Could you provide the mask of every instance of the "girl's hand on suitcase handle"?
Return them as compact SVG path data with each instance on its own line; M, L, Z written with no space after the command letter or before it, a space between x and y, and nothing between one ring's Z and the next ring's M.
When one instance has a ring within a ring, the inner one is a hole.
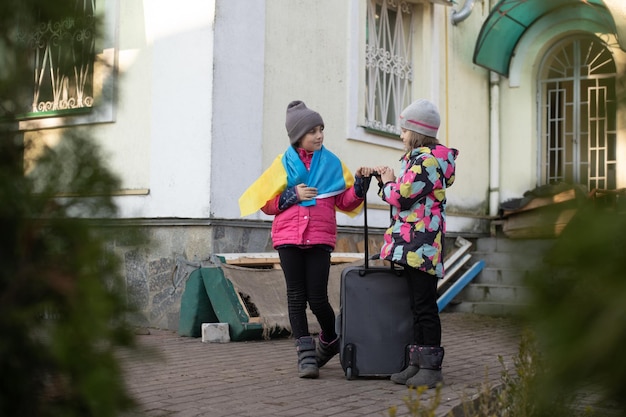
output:
M375 167L375 171L379 174L377 178L380 182L384 184L388 182L394 182L396 181L396 177L393 169L387 166L377 166L379 167Z
M380 183L380 181L384 182L395 181L395 175L393 169L387 166L379 166L375 167L360 167L355 171L355 176L360 177L376 177Z
M370 167L359 167L355 172L355 177L362 180L363 193L367 193L370 187L371 179L374 173L374 169ZM357 191L357 196L362 197L358 193Z
M356 170L355 175L357 177L363 177L367 178L373 176L377 176L377 171L376 173L375 168L367 167L360 167Z

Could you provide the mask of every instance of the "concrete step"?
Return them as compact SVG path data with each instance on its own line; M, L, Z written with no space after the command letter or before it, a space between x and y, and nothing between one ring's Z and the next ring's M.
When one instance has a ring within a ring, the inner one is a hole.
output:
M468 312L495 316L515 314L524 306L528 295L528 290L524 286L525 278L535 270L541 267L544 258L555 241L549 239L517 240L498 237L482 237L473 241L470 252L472 257L467 264L470 265L480 260L485 261L485 267L455 298L446 309L451 311Z
M531 271L541 266L544 259L544 254L534 254L526 252L483 252L473 251L471 254L473 259L485 261L486 267L502 269L513 269L525 271Z
M505 285L483 284L471 283L463 289L463 291L459 294L461 299L464 301L475 302L494 302L520 304L524 304L528 298L528 290L523 286Z
M487 265L473 281L473 283L476 283L492 285L513 285L522 286L527 276L528 272L523 270L508 268L496 268L492 267L487 264Z
M478 252L499 252L510 253L523 252L532 255L538 255L544 253L551 248L555 241L548 239L518 240L513 239L485 237L476 239L472 250Z
M463 302L456 304L449 304L444 311L449 312L471 313L475 314L491 316L511 316L518 315L525 306L517 304L511 303L483 302Z

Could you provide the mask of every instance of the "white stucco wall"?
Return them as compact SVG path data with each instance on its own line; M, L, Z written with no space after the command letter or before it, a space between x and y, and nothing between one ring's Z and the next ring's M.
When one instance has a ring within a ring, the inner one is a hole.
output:
M122 176L124 195L117 197L124 217L158 218L239 219L238 197L289 144L284 125L286 105L298 98L324 116L326 146L341 157L353 172L361 165L387 164L397 169L401 148L400 141L370 134L362 130L363 77L366 0L335 1L249 0L188 0L174 9L164 0L119 2L118 29L119 94L115 122L95 127L113 169ZM471 63L476 39L489 10L484 4L477 4L467 19L454 26L450 19L455 7L427 3L414 5L418 16L415 45L414 98L427 97L438 104L442 119L439 141L460 151L455 185L448 192L451 231L464 231L472 222L454 220L488 213L488 193L490 186L490 106L489 72ZM500 201L520 196L536 183L536 135L535 72L540 49L562 25L556 28L540 24L520 42L530 57L519 63L513 61L512 79L501 79L499 118L501 125L499 179ZM382 207L371 214L370 225L386 226L389 214L372 189L369 204ZM363 219L339 215L339 225L361 225ZM250 219L271 219L258 211Z
M261 165L247 156L245 174L230 189L237 198L245 189L289 144L284 125L286 105L293 99L301 99L311 108L320 112L325 122L325 145L341 157L353 172L360 166L386 164L398 169L401 146L400 141L365 134L360 129L357 111L364 81L361 76L364 48L365 1L336 2L331 0L293 3L289 0L265 1L265 62ZM427 28L423 37L416 42L415 97L426 97L438 103L443 118L439 138L444 144L460 148L458 183L449 192L450 206L457 206L456 211L475 213L484 209L488 177L488 164L474 162L485 159L488 152L488 93L487 72L471 64L471 50L483 18L479 13L454 28L450 23L451 8L438 5L416 5L424 13L418 24ZM388 211L383 207L370 215L370 224L374 226L388 225ZM352 219L339 214L339 225L361 225L362 218ZM218 217L227 216L233 209L226 210L226 201L222 210L212 211ZM372 190L369 195L371 204L375 206L381 202ZM257 212L248 218L270 218ZM229 206L236 209L236 199L232 199ZM465 51L461 56L456 56L459 49ZM250 142L256 145L256 138Z
M265 77L266 57L266 18L265 1L236 1L217 1L214 60L214 80L212 142L210 155L207 155L206 162L211 164L210 216L220 218L239 218L238 196L245 190L252 175L256 175L264 169L262 151L265 147L263 138Z
M118 94L114 123L96 125L95 132L109 156L108 163L123 179L122 195L116 198L124 218L144 218L239 219L238 197L289 144L284 125L287 103L298 98L322 114L325 122L325 145L341 157L353 172L360 166L386 164L397 170L402 152L401 141L367 133L361 126L364 91L363 69L364 61L366 0L335 1L249 0L187 0L176 8L164 0L119 2L117 59L119 67ZM443 121L438 135L442 143L460 150L456 183L448 192L449 211L457 216L484 214L489 183L489 88L487 71L470 63L474 44L487 9L476 7L468 19L455 26L451 24L452 7L426 3L414 5L418 16L415 46L414 98L426 97L438 104ZM368 196L374 209L369 219L372 226L387 226L389 213L372 189ZM341 225L362 225L362 218L353 219L340 214L337 219ZM453 221L449 230L463 230L466 226ZM250 219L271 219L258 211Z
M455 183L448 193L449 213L483 215L487 213L487 202L490 166L489 160L490 150L489 107L490 103L489 90L489 75L488 71L472 63L474 47L481 26L488 12L487 8L476 5L467 19L455 25L449 23L445 29L444 34L448 39L445 59L442 64L441 69L445 85L442 89L442 123L445 128L439 138L441 142L459 150ZM453 12L452 8L446 8L446 19L448 23Z
M239 219L238 197L289 144L284 125L286 105L297 98L322 114L325 121L325 145L341 157L353 173L359 166L385 164L397 168L401 151L401 141L368 133L363 128L365 21L367 1L221 0L185 0L176 7L164 0L136 1L107 0L107 7L116 14L116 59L119 67L118 94L112 123L94 124L94 134L103 146L109 166L122 177L122 195L116 197L123 217L156 218ZM581 19L574 9L540 20L522 36L514 54L509 78L501 78L499 85L499 105L495 117L500 125L498 167L490 167L490 88L488 71L471 63L476 40L489 11L488 2L477 3L467 19L453 25L450 17L459 6L448 7L438 4L416 3L414 98L427 97L438 104L442 119L439 141L460 151L455 185L448 191L449 212L454 218L485 216L489 211L488 194L491 187L499 193L499 202L521 196L537 184L537 145L536 72L545 50L556 38L578 31L597 33L603 29L601 22ZM370 219L372 226L386 226L388 213L372 189L369 195L374 210ZM625 114L621 105L618 120L618 160L626 158ZM624 72L626 55L612 38L613 51L619 74ZM36 133L43 141L52 142L59 132L51 128ZM626 187L626 170L618 164L618 187ZM339 224L360 225L362 220L339 215ZM450 231L464 231L468 222L452 222ZM499 184L490 184L490 169L495 168ZM271 219L258 211L249 219Z
M300 2L289 0L254 1L240 0L217 1L187 0L175 9L166 1L119 2L118 38L119 96L114 123L96 126L96 136L101 138L113 170L122 176L124 195L117 197L123 218L239 218L238 197L289 144L284 125L287 103L298 98L322 114L325 122L325 145L341 157L353 172L361 165L387 164L397 169L401 148L400 141L364 133L360 125L363 86L365 0ZM475 214L484 209L488 178L488 165L480 162L488 153L488 87L486 71L471 64L471 52L484 15L477 9L467 20L456 26L450 24L452 8L439 5L421 4L419 23L425 34L415 43L416 62L414 96L430 98L439 105L442 118L439 140L460 150L456 185L449 192L450 211ZM389 215L383 204L369 216L371 226L386 226ZM339 225L360 225L364 219L339 215ZM373 186L369 196L372 207L380 203ZM258 211L250 219L271 219Z
M112 152L111 166L122 175L124 191L141 195L126 195L117 198L123 217L208 217L210 192L213 67L213 30L215 1L185 0L185 7L172 7L172 3L164 0L151 0L143 2L120 2L119 47L120 70L118 111L115 123L97 128L97 134L105 139L102 144Z

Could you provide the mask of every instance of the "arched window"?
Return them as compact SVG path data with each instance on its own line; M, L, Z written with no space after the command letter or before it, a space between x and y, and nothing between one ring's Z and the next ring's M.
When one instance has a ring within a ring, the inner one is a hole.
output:
M563 182L586 185L589 189L616 189L616 66L610 51L600 39L592 36L576 36L559 41L546 54L541 65L538 80L538 120L540 144L539 150L538 177L539 185Z

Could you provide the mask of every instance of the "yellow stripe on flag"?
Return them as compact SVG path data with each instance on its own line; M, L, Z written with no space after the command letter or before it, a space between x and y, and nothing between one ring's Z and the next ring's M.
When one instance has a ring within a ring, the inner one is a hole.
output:
M280 194L287 187L287 175L282 162L282 154L275 159L270 167L243 193L239 199L240 215L243 217L254 213L264 206L266 202Z

